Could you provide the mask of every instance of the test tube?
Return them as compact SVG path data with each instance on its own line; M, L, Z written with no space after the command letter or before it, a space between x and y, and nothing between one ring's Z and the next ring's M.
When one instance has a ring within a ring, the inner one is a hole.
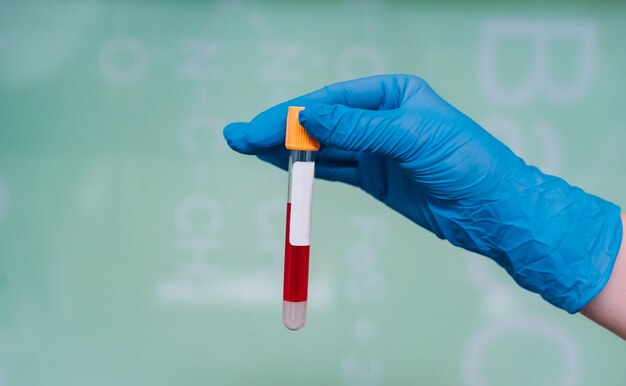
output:
M319 148L319 142L311 138L299 123L298 116L303 107L289 106L287 115L285 147L290 150L289 167L288 197L287 201L283 299L283 323L289 330L297 330L303 327L306 321L308 284L312 198L315 162L315 153Z

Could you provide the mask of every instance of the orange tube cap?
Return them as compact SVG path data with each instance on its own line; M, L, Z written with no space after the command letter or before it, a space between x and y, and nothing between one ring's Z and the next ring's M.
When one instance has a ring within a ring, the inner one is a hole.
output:
M308 135L304 128L299 122L299 112L304 109L304 107L294 106L289 106L286 122L286 128L285 147L290 150L294 150L315 151L319 150L320 146L319 142Z

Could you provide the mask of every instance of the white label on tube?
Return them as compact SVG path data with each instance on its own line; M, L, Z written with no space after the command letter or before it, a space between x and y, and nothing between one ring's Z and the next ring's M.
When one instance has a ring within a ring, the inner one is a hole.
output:
M291 204L290 227L289 243L294 246L310 246L311 209L312 211L312 194L314 175L314 162L294 162L292 166L291 184L291 195L290 200Z

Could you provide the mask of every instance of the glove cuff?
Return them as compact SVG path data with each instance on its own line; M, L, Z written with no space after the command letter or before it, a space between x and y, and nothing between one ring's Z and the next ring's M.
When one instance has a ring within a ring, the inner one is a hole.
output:
M563 242L553 254L551 258L563 261L567 266L567 274L560 275L557 281L558 285L548 289L540 295L547 301L573 314L578 312L598 294L604 288L610 277L622 242L623 233L620 208L616 205L591 194L587 194L586 198L578 210L584 212L578 214L576 221L563 237Z
M539 294L548 302L571 313L577 313L603 289L611 275L621 244L623 233L620 208L612 203L568 184L560 178L543 174L535 167L531 175L532 184L523 184L524 188L517 192L518 202L517 208L524 211L523 216L528 227L522 233L528 236L527 242L521 245L505 248L508 262L506 269L521 286Z

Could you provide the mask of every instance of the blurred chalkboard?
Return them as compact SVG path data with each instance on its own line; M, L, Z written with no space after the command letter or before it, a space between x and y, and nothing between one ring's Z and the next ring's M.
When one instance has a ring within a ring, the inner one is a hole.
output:
M486 3L340 2L136 1L116 2L90 1L0 1L0 386L60 385L446 385L623 386L626 379L624 343L580 316L570 316L517 287L495 263L450 246L354 188L326 182L316 183L308 326L296 334L281 325L282 254L286 173L228 150L220 132L226 122L250 119L264 108L332 82L371 74L404 72L423 76L444 97L478 121L530 162L617 203L626 204L625 183L626 9L618 3L562 2L541 5Z

